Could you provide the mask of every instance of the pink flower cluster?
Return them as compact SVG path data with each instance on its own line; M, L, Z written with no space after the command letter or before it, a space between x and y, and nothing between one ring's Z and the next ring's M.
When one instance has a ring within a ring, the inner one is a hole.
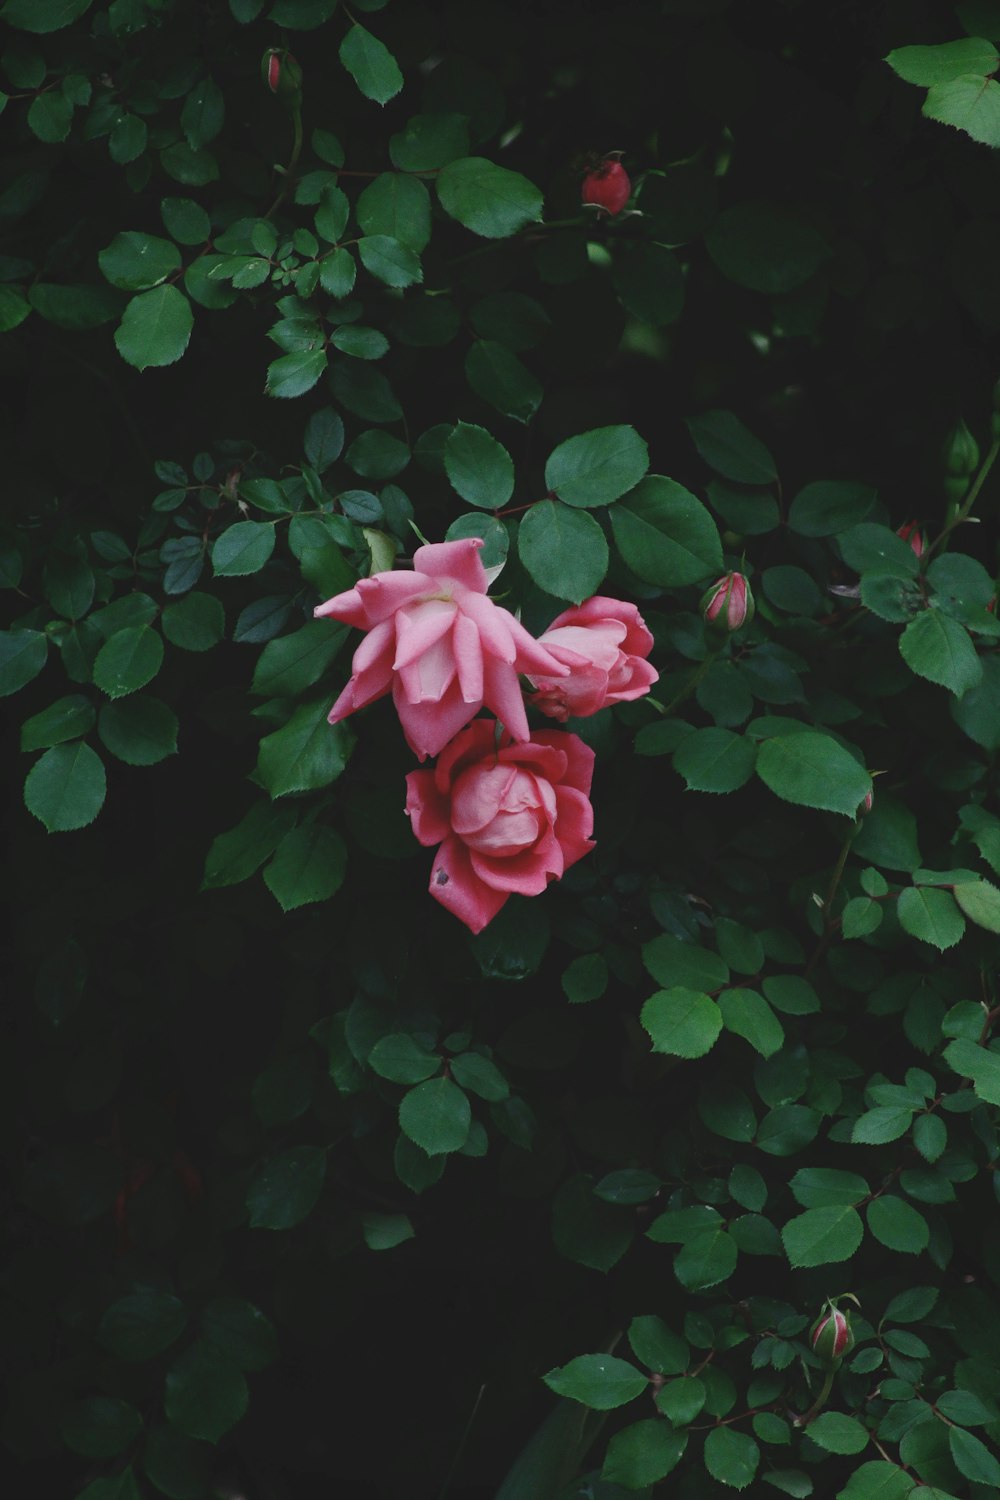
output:
M436 769L409 773L406 810L418 841L437 846L429 892L476 933L482 930L514 892L535 896L592 848L593 811L589 801L594 755L578 736L562 730L530 731L518 674L526 675L534 690L529 700L542 714L562 722L644 695L659 675L646 661L653 641L634 605L598 596L562 613L537 641L512 614L489 598L478 538L420 546L411 571L378 573L316 608L315 615L331 617L368 632L354 656L351 678L328 715L332 724L391 692L407 743L420 761L439 755ZM485 706L504 726L476 717Z

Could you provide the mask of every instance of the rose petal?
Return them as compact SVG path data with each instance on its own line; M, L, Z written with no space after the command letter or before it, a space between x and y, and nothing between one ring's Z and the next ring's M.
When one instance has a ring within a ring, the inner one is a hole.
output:
M557 840L550 834L533 848L511 858L499 859L473 849L469 853L472 869L484 884L494 889L529 896L542 894L552 880L560 877L565 867L563 853Z
M361 597L356 588L334 596L314 608L314 618L331 617L360 628L365 628L368 623Z
M399 610L395 617L396 650L393 668L399 670L409 665L450 631L457 614L457 606L452 602L439 599L431 599L412 603Z
M588 627L572 625L549 629L539 639L539 643L572 669L581 663L590 663L609 671L618 663L620 655L620 644L626 637L626 627L620 622L612 620L601 620Z
M422 595L433 594L436 590L436 581L417 572L403 571L385 571L359 581L356 590L361 599L366 621L369 626L375 625L387 619L404 606Z
M479 632L473 620L459 611L456 616L452 637L452 643L457 667L459 683L464 701L480 704L483 699L483 651Z
M449 801L437 788L433 771L414 771L406 775L407 793L405 812L410 819L413 832L418 841L425 846L433 846L448 838L451 832L449 821Z
M454 681L456 673L455 659L450 639L440 639L413 662L402 669L397 675L397 681L401 682L406 699L411 703L438 703Z
M523 699L516 671L513 667L488 656L484 660L484 686L483 701L502 723L511 736L517 740L528 740L529 732Z
M451 788L466 765L496 753L496 724L493 720L476 719L460 731L444 748L434 772L436 784L441 791L450 795Z
M468 852L458 839L454 835L443 842L434 860L429 885L430 894L441 904L461 920L474 934L481 932L507 901L509 893L487 886L475 873Z
M462 697L456 679L438 702L409 702L406 697L400 675L396 674L392 685L393 699L407 743L420 760L437 755L480 708L482 704L468 704Z
M479 634L483 651L497 660L513 665L516 657L516 651L509 627L513 617L487 597L474 594L465 594L459 602L461 612L474 622Z
M595 752L574 734L556 730L540 730L533 733L533 743L557 749L565 756L566 769L559 779L564 786L571 786L588 797L591 789L595 757Z
M558 811L555 826L558 839L562 849L566 869L595 847L590 835L593 831L593 809L586 794L570 786L563 785L555 788Z
M414 554L414 567L437 580L448 579L457 581L464 587L478 594L485 594L487 586L485 570L478 554L484 544L482 538L473 537L443 543L422 545Z

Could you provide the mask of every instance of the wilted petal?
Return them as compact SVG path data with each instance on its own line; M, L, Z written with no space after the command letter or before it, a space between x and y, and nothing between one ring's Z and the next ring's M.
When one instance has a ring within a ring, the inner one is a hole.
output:
M488 886L475 873L467 850L457 837L451 836L441 846L433 862L429 886L431 895L456 916L475 934L481 932L508 900L508 893Z

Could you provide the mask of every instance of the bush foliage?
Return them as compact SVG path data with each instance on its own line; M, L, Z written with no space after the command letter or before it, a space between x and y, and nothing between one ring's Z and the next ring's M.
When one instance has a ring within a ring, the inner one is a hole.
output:
M2 1431L19 1490L96 1500L428 1496L585 1500L761 1493L863 1500L986 1500L1000 1491L1000 1233L997 1228L1000 669L996 542L1000 273L997 0L926 7L672 0L589 6L302 0L6 0L0 314L8 504L0 564L7 605L0 683L11 704L8 895L16 901L4 1091L10 1245L2 1285L8 1412ZM403 816L408 755L387 700L330 726L360 635L313 608L432 542L480 537L494 598L534 635L595 593L637 603L655 639L653 693L568 723L595 753L595 849L538 897L514 896L476 937L427 893L432 861ZM749 577L757 612L730 631L705 624L702 593L731 570ZM844 1316L854 1344L835 1354L809 1328Z

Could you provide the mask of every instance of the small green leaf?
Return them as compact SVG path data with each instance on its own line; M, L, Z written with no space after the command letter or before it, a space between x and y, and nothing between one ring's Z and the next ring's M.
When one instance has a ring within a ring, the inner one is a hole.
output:
M541 219L544 195L524 176L480 157L466 157L446 165L436 179L437 193L442 206L448 214L474 233L489 239L501 239L512 235L526 225Z
M897 903L897 913L900 924L910 935L943 951L959 942L965 932L965 922L954 895L946 889L927 886L912 886L901 891Z
M202 1312L202 1327L204 1338L224 1358L241 1370L261 1370L274 1361L278 1353L277 1335L271 1321L256 1307L239 1297L222 1297L209 1302Z
M460 1150L468 1137L471 1120L471 1109L467 1095L450 1079L442 1077L427 1080L410 1089L399 1105L399 1122L404 1134L431 1157Z
M863 521L871 510L877 498L876 492L869 487L855 482L833 481L817 481L807 485L794 497L789 513L789 527L800 535L808 537L822 537L835 535Z
M102 743L120 760L131 765L143 766L156 764L177 752L178 717L165 703L152 696L138 695L103 705L100 712L99 732Z
M514 466L507 449L485 429L475 425L459 422L451 432L444 449L444 465L451 487L468 503L487 509L498 509L510 500L514 487Z
M215 576L233 577L250 575L261 570L270 558L274 550L276 537L274 526L267 523L247 521L240 521L230 526L217 537L212 548L212 563Z
M690 1358L690 1350L686 1341L672 1332L657 1315L640 1315L632 1320L628 1329L628 1339L637 1360L647 1368L660 1375L679 1375L687 1369Z
M346 639L346 627L324 618L311 621L289 635L270 640L257 660L251 691L264 697L296 697L322 677Z
M187 1312L180 1299L167 1291L151 1287L142 1287L113 1303L104 1313L98 1329L98 1338L103 1347L115 1357L129 1362L150 1359L161 1353L181 1335L187 1323Z
M158 673L165 653L162 638L149 624L140 624L117 631L102 645L94 663L93 682L112 699L123 697L144 687Z
M108 1396L92 1396L73 1403L62 1415L60 1429L63 1440L73 1451L93 1459L114 1457L139 1438L143 1428L142 1417L133 1406L120 1399Z
M785 1039L784 1028L765 999L753 990L737 988L724 990L719 997L718 1002L726 1029L743 1038L763 1057L770 1057L783 1046Z
M362 263L366 270L384 284L396 288L405 288L422 281L423 274L419 259L412 249L389 235L377 234L363 237L358 241L358 252Z
M96 721L96 712L90 700L78 693L60 699L47 709L27 720L21 727L20 749L25 752L46 748L79 738L88 733Z
M268 367L265 391L271 398L292 399L305 393L315 386L325 371L328 357L324 348L297 351L284 355L271 363Z
M736 790L747 782L753 773L757 751L756 743L747 736L737 734L725 728L709 727L696 730L685 737L674 753L673 768L684 778L688 790L711 793L724 793Z
M419 172L434 171L467 154L469 141L467 123L463 115L446 113L430 113L413 116L402 130L391 137L389 143L389 154L394 165L402 172Z
M901 1137L910 1128L913 1112L912 1108L893 1106L879 1106L864 1113L855 1120L852 1128L851 1139L854 1143L873 1145L887 1144Z
M707 1289L729 1279L736 1267L738 1256L738 1248L735 1240L722 1226L696 1234L683 1245L674 1260L674 1272L681 1285L692 1291Z
M860 1453L868 1445L870 1434L863 1424L854 1418L837 1412L821 1412L808 1426L807 1431L810 1439L828 1452L843 1455L854 1455Z
M0 15L7 24L20 30L36 34L46 34L65 28L82 16L89 8L93 0L7 0Z
M853 1472L844 1488L837 1492L837 1500L906 1500L914 1488L913 1476L889 1461L872 1461L863 1464Z
M701 1057L711 1050L722 1030L723 1020L719 1006L706 994L680 986L656 992L643 1006L640 1018L643 1026L651 1038L654 1051L691 1059Z
M796 1172L790 1180L789 1187L797 1202L804 1208L828 1207L858 1204L869 1196L869 1187L865 1178L856 1173L838 1169L818 1167L805 1167Z
M225 626L225 615L222 603L215 596L193 591L182 599L164 608L161 622L164 636L173 644L187 651L202 652L212 649L222 638Z
M517 356L500 343L493 340L477 340L470 347L465 360L465 376L472 390L484 400L501 412L521 422L527 422L534 414L542 400L542 388L538 381Z
M120 324L115 334L115 343L123 359L139 370L173 364L182 357L188 345L193 325L193 315L190 302L175 286L161 286L132 298L127 305Z
M0 696L7 696L21 689L41 672L46 662L48 649L48 639L44 632L26 629L0 632Z
M992 1051L971 1040L960 1038L949 1043L944 1052L945 1059L952 1068L962 1076L972 1079L974 1091L978 1097L991 1104L1000 1106L1000 1056Z
M605 1411L615 1409L635 1399L648 1388L648 1377L626 1361L607 1354L579 1355L565 1365L552 1370L543 1377L546 1385L557 1394L577 1401L595 1410Z
M867 1209L868 1227L877 1240L898 1253L917 1254L926 1249L929 1243L929 1228L925 1218L901 1197L885 1194L872 1200Z
M326 1172L326 1152L318 1146L294 1146L277 1152L258 1168L248 1187L246 1202L251 1227L278 1230L290 1229L306 1218L315 1206L322 1190Z
M596 520L585 512L575 511L559 502L545 500L534 505L522 521L518 531L518 553L527 572L538 586L554 597L580 604L597 591L607 571L609 556L607 543L603 532Z
M863 1223L857 1211L849 1205L839 1205L809 1209L787 1223L782 1231L782 1239L790 1264L795 1267L817 1266L849 1259L859 1249L863 1236Z
M347 33L339 49L340 60L355 81L362 94L382 106L402 90L404 80L394 57L383 43L359 24L354 24Z
M759 1447L752 1437L731 1427L713 1427L706 1436L704 1449L705 1467L713 1478L738 1490L744 1489L751 1484L756 1474L760 1457Z
M368 1065L381 1077L397 1083L412 1085L428 1079L441 1070L442 1058L436 1053L429 1050L416 1038L406 1033L391 1033L379 1039L367 1057Z
M29 772L24 785L24 802L29 811L43 823L49 832L74 831L92 822L101 810L106 794L106 780L104 767L98 755L83 740L70 744L61 744L47 750Z
M181 268L181 256L175 244L163 238L136 231L128 231L117 234L109 245L99 253L98 260L102 273L112 285L123 290L137 292L156 287Z
M639 1421L615 1434L609 1444L601 1473L603 1481L621 1486L630 1491L638 1490L657 1483L674 1469L683 1455L687 1440L687 1433L675 1431L668 1419L647 1418Z
M1000 1462L981 1440L957 1426L949 1426L948 1431L949 1448L956 1466L963 1475L975 1483L997 1489L1000 1485Z
M342 885L346 871L347 851L341 835L333 828L317 823L311 823L292 830L284 836L263 876L265 883L285 912L310 903L328 900Z
M730 411L709 411L700 416L687 419L686 424L699 453L711 467L727 478L748 485L768 485L778 477L773 458L765 446L751 434L741 421Z
M895 73L906 82L920 86L929 87L961 78L965 75L989 75L995 72L1000 64L1000 54L990 42L978 37L966 37L959 40L933 45L913 45L900 47L890 52L885 60Z
M327 721L328 701L321 700L298 706L284 727L261 739L256 770L272 798L327 786L341 774L354 743L352 733L342 725L331 726Z
M979 684L982 677L982 665L968 632L963 626L939 609L929 608L921 612L904 629L899 644L901 654L914 673L946 688L959 698Z
M648 470L648 450L645 442L631 426L621 425L592 430L569 439L558 446L549 457L545 470L545 482L547 489L568 505L586 508L608 505L636 486Z
M247 1410L248 1392L244 1376L205 1340L199 1340L180 1355L166 1375L164 1411L170 1422L187 1435L215 1443L241 1419Z
M708 510L682 486L667 478L651 475L642 480L630 494L613 506L610 514L615 542L624 562L643 581L663 587L679 587L702 583L722 569L722 550L718 530Z
M213 889L241 882L253 874L273 852L294 822L294 808L258 801L234 828L214 838L207 855L202 889Z
M756 770L762 781L778 796L787 802L836 812L853 817L871 789L871 778L854 757L831 737L820 732L805 730L764 740L757 753Z
M989 931L1000 934L1000 889L985 879L956 884L953 891L954 899L967 918Z

